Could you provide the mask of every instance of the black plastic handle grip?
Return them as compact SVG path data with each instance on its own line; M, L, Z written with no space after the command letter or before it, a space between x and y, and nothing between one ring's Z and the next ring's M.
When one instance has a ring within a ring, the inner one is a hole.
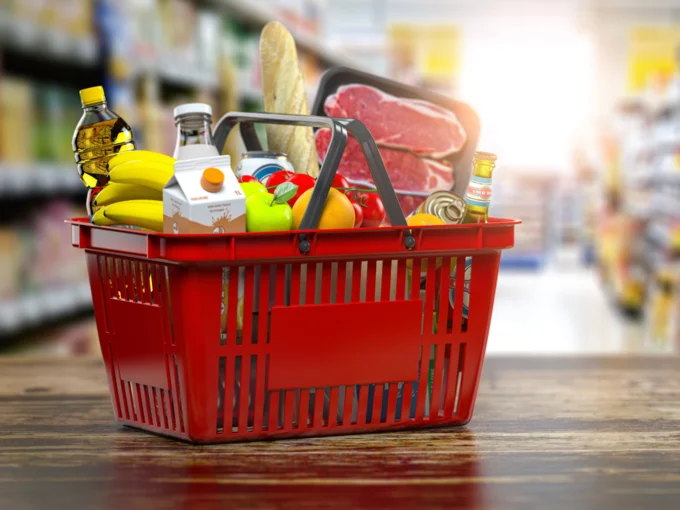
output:
M406 221L373 137L363 123L353 119L281 114L232 112L223 116L215 126L213 137L216 147L221 151L229 133L237 124L241 124L241 135L248 150L260 150L261 146L253 128L253 123L278 124L325 128L330 128L332 135L326 157L323 162L313 193L300 226L300 230L307 230L316 228L347 142L348 131L354 135L361 147L391 223L396 226L407 226ZM405 242L408 249L412 249L414 241L408 231Z

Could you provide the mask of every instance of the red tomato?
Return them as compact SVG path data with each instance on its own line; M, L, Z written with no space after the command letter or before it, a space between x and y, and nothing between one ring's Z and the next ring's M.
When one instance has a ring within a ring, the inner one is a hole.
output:
M385 208L379 195L377 192L371 192L369 193L359 193L359 197L357 201L363 209L363 214L364 218L362 223L362 227L379 227L385 218L386 214Z
M240 179L239 177L239 182L258 182L260 181L256 178L252 176L248 175L243 175Z
M331 187L336 188L349 188L350 184L347 179L343 176L337 173L336 173L333 179Z
M309 189L313 188L316 182L314 178L306 174L294 174L284 182L290 182L298 186L297 194L287 202L292 207L298 199L303 193ZM270 180L269 182L268 180L267 185L269 187Z
M362 224L364 217L364 212L363 207L362 207L356 202L352 202L353 207L355 212L355 221L354 228L358 228L362 226Z
M280 170L271 174L268 179L266 185L270 193L274 193L275 188L280 184L286 181L295 175L296 173L285 170Z

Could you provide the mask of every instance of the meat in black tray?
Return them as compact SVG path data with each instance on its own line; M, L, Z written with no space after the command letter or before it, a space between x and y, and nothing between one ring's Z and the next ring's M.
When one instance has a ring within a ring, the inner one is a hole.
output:
M311 114L353 118L362 121L372 133L405 214L409 214L433 192L439 190L451 190L463 197L471 174L473 156L476 149L480 129L478 116L470 106L444 96L348 68L338 67L327 70L322 77ZM353 185L373 187L370 171L357 141L349 138L338 172L346 177ZM320 129L314 134L319 158L324 159L330 141L329 129Z

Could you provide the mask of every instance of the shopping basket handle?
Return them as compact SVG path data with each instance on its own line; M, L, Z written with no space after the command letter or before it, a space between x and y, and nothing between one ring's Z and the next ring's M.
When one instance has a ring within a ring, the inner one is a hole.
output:
M241 135L248 150L261 150L261 146L253 128L253 123L278 124L326 128L331 128L331 140L308 206L300 226L300 230L310 230L316 228L347 142L347 132L352 133L359 143L367 161L377 189L383 201L387 215L394 226L406 226L407 224L374 139L364 124L354 119L282 114L231 112L222 117L216 125L213 136L215 145L221 150L230 132L236 124L241 124ZM415 242L409 229L405 237L405 244L408 250L414 247ZM303 254L307 251L301 247Z

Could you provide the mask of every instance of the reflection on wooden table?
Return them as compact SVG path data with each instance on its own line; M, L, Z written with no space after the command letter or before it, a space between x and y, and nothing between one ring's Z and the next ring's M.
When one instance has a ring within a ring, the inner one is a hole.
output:
M265 508L549 508L557 510L579 508L677 508L680 497L680 360L675 358L490 358L486 362L473 421L466 428L200 447L190 445L119 427L113 421L103 367L97 360L61 361L18 359L0 360L0 500L3 508L95 508L103 510L126 508L227 508L231 506Z

